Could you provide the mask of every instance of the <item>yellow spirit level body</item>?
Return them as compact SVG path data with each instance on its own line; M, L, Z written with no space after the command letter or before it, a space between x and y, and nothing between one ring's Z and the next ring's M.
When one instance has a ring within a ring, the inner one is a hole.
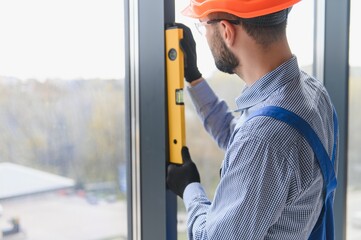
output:
M183 95L184 81L184 56L180 46L180 41L183 37L183 30L175 26L166 28L166 71L167 87L168 109L168 121L169 143L169 162L177 164L183 164L181 153L182 147L186 145L185 138L185 115Z

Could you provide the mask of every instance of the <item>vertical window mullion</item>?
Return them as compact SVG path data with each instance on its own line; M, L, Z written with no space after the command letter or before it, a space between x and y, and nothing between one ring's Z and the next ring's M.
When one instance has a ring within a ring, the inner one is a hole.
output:
M335 223L335 239L346 239L346 207L347 173L347 145L348 133L347 129L348 119L348 84L349 66L348 62L349 34L349 11L350 1L324 0L315 1L317 5L316 18L316 43L315 54L316 64L315 73L318 78L322 80L330 95L337 111L339 123L339 151L338 172L337 176L338 182L338 186L336 192L334 207Z

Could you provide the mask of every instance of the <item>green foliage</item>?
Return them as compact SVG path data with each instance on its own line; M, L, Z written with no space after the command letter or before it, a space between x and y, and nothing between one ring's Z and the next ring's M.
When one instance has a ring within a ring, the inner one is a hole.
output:
M77 180L79 184L85 184L89 182L106 181L117 181L117 167L124 162L124 94L121 80L71 80L67 81L53 80L42 82L34 80L22 81L15 79L0 78L0 161L16 163L65 176Z

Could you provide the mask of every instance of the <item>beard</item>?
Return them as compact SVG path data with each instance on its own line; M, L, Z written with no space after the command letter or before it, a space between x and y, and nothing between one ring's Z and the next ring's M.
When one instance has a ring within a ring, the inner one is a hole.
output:
M216 67L221 71L230 74L234 74L235 72L235 68L239 65L239 61L235 55L229 50L222 38L218 30L216 30L211 49L212 54L214 58Z

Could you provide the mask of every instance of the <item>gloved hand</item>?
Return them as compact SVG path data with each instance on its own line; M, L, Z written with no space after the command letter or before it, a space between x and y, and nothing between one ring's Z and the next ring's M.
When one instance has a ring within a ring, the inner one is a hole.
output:
M185 62L184 60L185 69L184 73L186 81L190 83L195 80L199 79L202 75L199 71L197 65L196 43L195 42L191 31L188 27L183 24L179 23L175 23L176 26L183 29L183 39L181 39L180 44L185 56Z
M199 173L196 166L193 161L192 161L187 147L183 147L182 150L182 154L183 164L181 165L174 164L170 164L167 169L167 180L166 180L168 188L174 192L176 194L182 198L183 198L183 193L188 184L195 182L200 182L200 178Z

